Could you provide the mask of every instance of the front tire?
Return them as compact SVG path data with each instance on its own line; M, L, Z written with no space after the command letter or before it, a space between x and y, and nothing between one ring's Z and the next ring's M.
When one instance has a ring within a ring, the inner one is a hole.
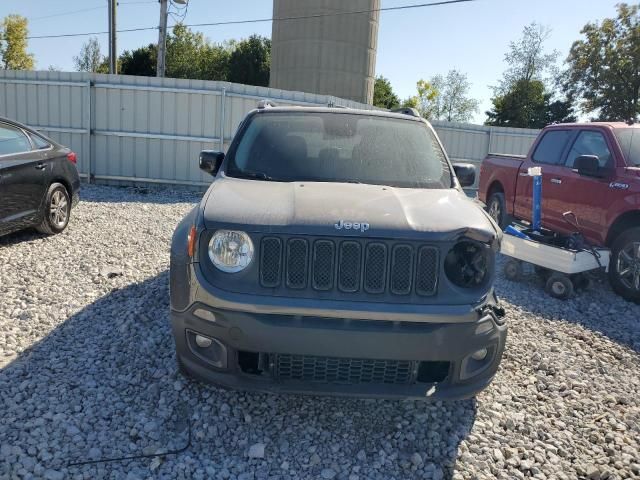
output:
M66 228L69 222L71 210L71 201L70 196L65 186L59 183L53 183L49 188L46 195L42 222L35 228L40 232L50 235L60 233Z
M640 304L640 228L633 228L626 231L616 238L612 246L612 254L609 267L609 277L613 290L619 295L625 299Z
M506 210L506 203L504 193L500 192L493 192L490 196L487 202L487 206L486 210L498 225L503 230L511 223L511 219Z

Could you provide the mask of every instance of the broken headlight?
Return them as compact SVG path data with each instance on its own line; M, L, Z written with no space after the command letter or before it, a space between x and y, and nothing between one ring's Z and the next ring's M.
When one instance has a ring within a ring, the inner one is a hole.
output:
M462 240L452 247L445 258L444 265L444 269L447 276L450 281L457 286L464 288L476 288L482 286L489 277L489 247L476 242L468 240Z

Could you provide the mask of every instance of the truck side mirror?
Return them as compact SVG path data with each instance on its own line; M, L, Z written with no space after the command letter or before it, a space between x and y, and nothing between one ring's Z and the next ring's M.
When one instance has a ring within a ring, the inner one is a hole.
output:
M210 175L215 176L219 169L225 156L226 155L222 152L210 150L204 150L200 152L199 161L199 168Z
M580 175L586 176L595 177L601 176L601 170L599 166L599 157L595 155L581 155L576 158L574 162L574 167Z
M453 166L456 175L462 187L469 187L474 185L476 176L476 169L474 165L469 163L454 163Z

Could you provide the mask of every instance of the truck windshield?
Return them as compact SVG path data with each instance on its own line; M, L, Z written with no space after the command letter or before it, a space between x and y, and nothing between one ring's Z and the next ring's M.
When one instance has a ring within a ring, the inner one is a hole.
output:
M614 130L623 153L628 165L635 166L640 166L640 128L636 127L630 127L628 128L618 128Z
M228 176L276 181L308 181L375 184L399 187L424 188L452 188L452 177L445 155L434 134L422 122L385 117L359 115L346 113L306 112L273 112L254 115L239 141L229 154L226 172Z

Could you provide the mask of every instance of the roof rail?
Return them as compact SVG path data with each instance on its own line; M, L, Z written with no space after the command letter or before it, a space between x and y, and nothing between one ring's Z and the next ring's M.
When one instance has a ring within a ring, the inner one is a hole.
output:
M402 108L391 109L390 111L393 113L400 113L406 115L412 116L417 118L421 118L419 113L415 108L409 107L400 107Z
M273 107L277 107L277 104L271 100L267 99L263 99L258 102L257 108L259 109L263 109Z

